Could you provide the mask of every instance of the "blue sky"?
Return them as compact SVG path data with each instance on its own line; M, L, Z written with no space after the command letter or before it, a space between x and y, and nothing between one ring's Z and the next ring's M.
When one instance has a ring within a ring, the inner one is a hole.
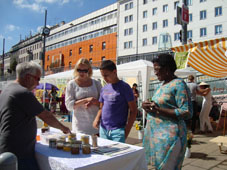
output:
M25 36L29 36L31 32L32 35L36 34L44 24L45 13L45 9L47 9L47 25L52 26L62 21L69 22L75 19L102 8L116 2L116 0L0 0L0 53L2 56L3 48L3 38L5 38L5 52L8 52L12 46L19 42L20 38L25 39Z

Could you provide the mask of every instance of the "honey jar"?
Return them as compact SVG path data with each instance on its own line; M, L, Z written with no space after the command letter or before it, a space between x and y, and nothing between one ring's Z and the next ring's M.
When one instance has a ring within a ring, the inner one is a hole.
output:
M80 152L80 145L78 144L71 144L71 154L79 154Z
M66 142L66 137L67 136L64 135L60 136L60 140L63 140L61 141Z
M64 145L64 141L61 140L57 140L56 147L57 149L62 150Z
M89 144L89 136L88 135L85 135L81 136L82 145L83 144Z
M75 139L76 139L76 134L74 133L72 133L68 135L68 140Z
M52 148L56 148L56 146L57 140L54 138L50 138L49 141L49 147Z
M64 151L69 152L71 151L71 146L69 142L65 142L63 148Z
M82 147L82 153L85 154L90 154L91 152L90 145L88 144L83 144Z

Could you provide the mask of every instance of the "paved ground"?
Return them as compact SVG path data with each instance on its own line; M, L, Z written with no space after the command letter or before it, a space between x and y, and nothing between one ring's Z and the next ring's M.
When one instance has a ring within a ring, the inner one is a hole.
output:
M218 136L221 136L221 131L215 131L213 134L209 135L194 135L193 142L191 149L191 158L185 158L184 163L183 161L183 166L182 170L227 170L227 154L221 154L219 150L218 145L214 143L211 143L210 140ZM142 146L142 140L138 140L138 132L135 128L135 125L132 129L126 142L133 145ZM71 123L65 122L64 123L64 124L71 128ZM38 127L42 127L40 123L38 123ZM151 166L148 166L148 169L151 170Z

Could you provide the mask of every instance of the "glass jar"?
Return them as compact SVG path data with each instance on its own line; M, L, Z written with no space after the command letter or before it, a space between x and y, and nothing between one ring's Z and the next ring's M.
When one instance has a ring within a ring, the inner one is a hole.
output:
M65 142L63 148L64 151L69 152L71 151L71 144L69 142Z
M71 154L79 154L80 152L80 145L78 144L73 143L72 145L71 143Z
M64 145L64 141L61 140L57 140L56 147L57 149L62 150Z
M82 144L89 144L89 136L87 135L82 135L81 138Z
M90 154L91 152L90 145L88 144L83 144L82 147L82 153L85 154Z
M52 148L56 148L56 146L57 140L54 138L50 138L49 141L49 147Z
M68 140L73 140L71 139L76 140L76 134L74 133L72 133L68 135Z
M92 147L98 147L97 140L97 136L96 135L92 135Z
M66 137L68 136L63 135L61 137L60 135L60 140L63 140L61 141L66 142Z

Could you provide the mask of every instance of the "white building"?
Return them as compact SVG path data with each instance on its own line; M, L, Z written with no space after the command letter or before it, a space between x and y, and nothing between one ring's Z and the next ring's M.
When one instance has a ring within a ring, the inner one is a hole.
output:
M179 39L179 32L182 28L182 26L176 23L176 7L178 6L182 7L182 0L118 0L119 4L119 20L118 24L119 29L118 36L118 59L120 62L129 57L143 58L150 57L159 50L159 44L166 45L166 49L170 47L178 46L182 44ZM227 0L188 0L189 16L188 33L188 39L192 39L193 42L197 42L212 39L223 37L227 37ZM170 35L167 37L160 36L161 34Z

